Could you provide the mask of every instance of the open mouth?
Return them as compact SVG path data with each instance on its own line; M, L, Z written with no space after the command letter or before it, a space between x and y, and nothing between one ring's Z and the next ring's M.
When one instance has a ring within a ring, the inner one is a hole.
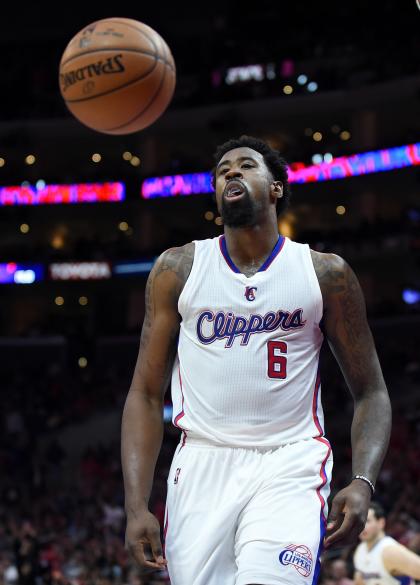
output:
M224 192L224 196L226 199L233 200L241 198L244 195L245 191L245 187L238 181L232 181L228 183L228 184L225 188Z

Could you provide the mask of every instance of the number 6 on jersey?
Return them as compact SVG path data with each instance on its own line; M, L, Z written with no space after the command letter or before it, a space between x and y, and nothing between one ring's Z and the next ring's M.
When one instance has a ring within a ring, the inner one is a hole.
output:
M267 341L268 357L268 375L270 378L281 379L285 379L287 376L287 358L283 354L287 354L287 343L282 341Z

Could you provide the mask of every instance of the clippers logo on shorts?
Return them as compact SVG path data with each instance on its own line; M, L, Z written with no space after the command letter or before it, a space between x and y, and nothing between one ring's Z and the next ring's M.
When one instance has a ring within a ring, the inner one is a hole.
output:
M210 310L206 310L200 313L197 320L196 330L199 341L203 344L210 344L219 339L226 339L225 348L231 348L236 337L242 337L241 341L241 345L247 345L250 339L251 335L266 332L271 332L281 329L284 331L303 328L307 322L303 318L303 310L300 308L291 312L281 310L268 312L264 315L255 314L251 314L248 318L229 312L220 311L215 314Z
M256 297L254 291L258 290L257 289L257 287L251 287L247 286L245 290L245 298L249 301L254 301Z
M295 545L291 544L280 552L279 559L280 563L285 566L291 565L301 576L307 577L312 573L312 557L310 549L304 545Z
M177 484L179 479L180 471L181 473L181 468L177 468L176 471L174 479L174 484Z

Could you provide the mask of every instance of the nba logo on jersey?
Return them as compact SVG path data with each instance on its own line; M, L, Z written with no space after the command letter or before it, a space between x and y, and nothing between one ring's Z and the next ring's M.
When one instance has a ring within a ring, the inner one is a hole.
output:
M176 471L174 479L174 484L177 484L178 482L181 469L182 468L177 468Z
M257 287L253 287L247 286L245 290L245 298L249 301L254 301L256 297L255 296L255 292L253 292L257 290Z

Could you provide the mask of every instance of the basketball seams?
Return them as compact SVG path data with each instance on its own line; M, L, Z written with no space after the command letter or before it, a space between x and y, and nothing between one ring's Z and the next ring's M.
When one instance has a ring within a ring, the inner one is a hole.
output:
M170 50L164 39L156 31L145 24L134 20L116 17L98 20L88 26L95 25L96 29L88 32L92 33L90 45L82 48L83 28L66 47L60 65L60 83L62 96L71 113L80 121L89 127L100 132L111 134L128 134L148 126L160 116L167 107L173 94L176 81L176 67ZM87 71L90 77L93 66L98 76L101 72L110 73L111 83L98 83L97 94L80 96L80 91L70 91L67 100L61 87L66 87L84 75L78 69ZM119 102L127 100L130 106L124 116L115 107ZM110 105L111 114L107 117L101 103ZM114 73L125 71L123 78L118 80ZM67 86L62 77L70 75ZM112 87L112 83L121 83L116 87ZM109 39L104 40L100 38L109 35ZM104 41L106 46L97 46ZM121 91L121 101L118 95ZM96 111L96 101L99 107ZM108 123L108 128L102 128Z
M168 60L169 61L165 61L166 65L175 73L175 66L173 57L170 51L168 46L163 38L161 36L161 41L163 50L163 54Z
M143 30L129 23L122 21L111 19L106 19L107 22L111 22L126 26L142 34L150 43L153 47L155 53L151 53L145 52L145 54L153 54L154 57L157 58L157 48L155 40L147 33ZM79 56L86 54L92 53L99 50L107 50L105 47L103 48L95 49L86 51L81 53L78 53L69 59L60 64L60 67L65 65L68 61ZM97 25L104 22L102 19L91 24ZM118 50L130 50L128 49L122 49L115 49ZM79 33L80 35L82 31Z
M67 60L60 64L60 74L62 68L73 60L85 55L88 55L100 52L105 52L110 51L136 53L145 55L153 57L155 59L163 62L172 69L173 67L172 65L160 56L146 50L134 49L127 48L121 47L111 47L109 48L100 48L87 51L83 53L79 53L67 59Z
M154 47L157 52L156 41L150 36L148 32L141 28L136 27L136 26L121 19L109 18L111 19L105 19L109 22L112 22L124 25L137 31L142 33L151 43ZM172 57L170 53L169 48L163 38L155 31L154 31L159 39L161 40L164 47L164 52L168 55ZM168 65L173 71L174 69L173 65L169 62L164 62ZM96 22L101 22L100 20ZM143 25L146 26L148 25Z
M154 103L155 99L159 94L163 86L166 75L166 65L163 70L162 78L158 87L154 94L151 97L148 104L137 114L130 120L121 125L110 128L105 129L104 132L112 132L123 128L131 124L140 117L144 115L145 113L150 107Z
M150 37L148 32L147 32L142 28L137 27L129 22L127 22L124 20L120 20L112 18L108 19L106 19L107 22L111 22L126 26L141 33L149 40L156 50L156 44L154 40ZM101 22L102 21L97 21L97 24Z
M154 72L157 66L159 59L155 59L152 68L147 71L140 76L114 88L104 91L98 94L87 96L82 98L70 99L66 99L64 96L65 103L78 103L86 101L107 95L116 91L118 91L127 87L134 83L136 83L144 79L149 75Z
M155 40L146 32L142 29L137 27L134 25L123 20L113 19L106 19L107 21L116 23L124 25L137 31L142 33L150 42L154 47L157 53L157 48ZM169 48L163 38L155 31L158 39L162 41L163 50L166 55L171 57L173 62L173 58L170 53ZM174 71L174 67L172 63L167 61L164 61L167 66Z
M141 51L137 49L121 48L115 48L116 51L131 51L138 52L141 54L151 55L158 59L159 58L156 41L149 33L142 29L137 27L134 25L123 20L113 19L106 19L106 21L126 26L141 34L150 42L156 52L154 53L146 51ZM109 48L104 47L104 48L93 49L78 53L67 59L64 62L60 63L60 69L73 59L77 58L84 55L100 51L114 50L114 48ZM162 38L162 44L164 49L164 53L167 58L172 56L166 44ZM161 60L174 71L173 63L162 59ZM99 20L91 24L97 25L103 22L103 20Z

